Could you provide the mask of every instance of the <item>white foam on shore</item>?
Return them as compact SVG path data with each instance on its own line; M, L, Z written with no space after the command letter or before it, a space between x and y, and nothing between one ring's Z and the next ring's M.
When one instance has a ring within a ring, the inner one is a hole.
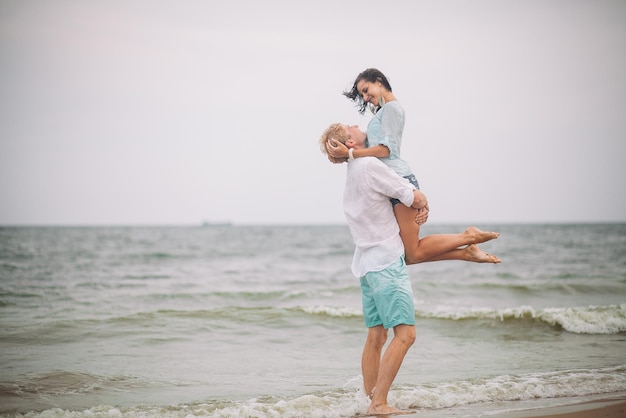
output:
M579 397L626 392L626 365L618 367L592 370L585 369L520 375L505 375L488 378L456 381L410 386L399 386L392 389L389 398L390 403L398 407L439 414L452 411L456 408L478 407L490 404L490 410L498 412L493 407L493 403ZM362 380L358 377L349 381L340 390L323 393L307 394L290 399L258 398L241 401L209 401L195 404L152 406L146 405L128 408L101 405L78 411L72 411L55 408L44 411L12 415L17 417L40 418L71 418L94 417L98 418L125 417L129 418L153 416L168 418L182 418L209 417L213 418L258 417L294 418L298 417L329 418L353 416L367 410L368 401L361 388Z

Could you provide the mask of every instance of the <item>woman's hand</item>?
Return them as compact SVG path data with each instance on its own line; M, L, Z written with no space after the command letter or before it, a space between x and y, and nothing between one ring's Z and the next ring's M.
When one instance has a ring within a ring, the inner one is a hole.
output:
M349 156L348 147L335 139L331 139L326 142L326 148L329 158L340 159L343 163Z

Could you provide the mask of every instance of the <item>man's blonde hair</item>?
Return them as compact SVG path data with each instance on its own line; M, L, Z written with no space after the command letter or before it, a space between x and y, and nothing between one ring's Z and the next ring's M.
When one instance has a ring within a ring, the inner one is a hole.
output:
M320 138L319 142L320 144L320 149L323 154L327 154L326 144L329 140L333 139L343 144L351 137L346 131L345 126L339 123L333 123L326 129Z

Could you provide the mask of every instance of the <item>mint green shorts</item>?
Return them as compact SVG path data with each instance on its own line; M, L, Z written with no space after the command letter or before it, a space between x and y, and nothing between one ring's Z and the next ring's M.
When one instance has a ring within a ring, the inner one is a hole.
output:
M370 272L360 278L364 321L367 328L382 325L387 329L402 324L415 325L415 312L411 282L406 269L404 258L400 257L397 261L383 270L375 272Z

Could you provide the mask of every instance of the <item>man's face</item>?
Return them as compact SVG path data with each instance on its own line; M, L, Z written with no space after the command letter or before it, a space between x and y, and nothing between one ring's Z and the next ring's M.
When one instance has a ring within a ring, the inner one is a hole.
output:
M358 125L344 125L344 128L349 137L349 138L346 142L347 147L351 147L356 145L363 147L366 139L366 134L359 129Z

